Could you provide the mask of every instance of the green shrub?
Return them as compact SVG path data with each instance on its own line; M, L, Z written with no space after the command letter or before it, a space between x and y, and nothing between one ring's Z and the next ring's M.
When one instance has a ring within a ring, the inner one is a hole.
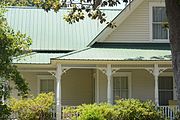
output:
M180 112L177 112L175 116L175 119L173 120L180 120Z
M109 120L116 119L116 118L118 115L116 111L114 111L114 109L112 105L104 103L100 104L86 104L88 105L84 104L79 106L75 109L71 107L68 108L63 111L66 116L67 114L69 118L73 120Z
M143 102L139 100L135 99L127 99L125 100L120 100L116 101L116 105L114 106L116 111L118 111L118 118L120 118L120 120L163 120L166 118L163 118L162 113L157 110L154 103L150 101L147 101Z
M10 116L11 111L9 107L5 104L3 104L0 100L0 119L4 120L8 119L9 114Z
M69 118L73 120L165 120L165 118L163 118L162 113L158 111L153 103L149 101L143 102L139 101L141 100L133 99L127 99L125 100L118 100L115 105L105 104L107 103L97 104L92 104L86 105L84 104L77 107L76 109L72 108L68 108L63 111L66 116L67 114Z
M20 100L13 98L10 99L9 106L14 113L18 114L18 120L52 120L50 110L53 106L54 102L54 93L41 93L43 94L39 94L37 97L33 98L20 99Z

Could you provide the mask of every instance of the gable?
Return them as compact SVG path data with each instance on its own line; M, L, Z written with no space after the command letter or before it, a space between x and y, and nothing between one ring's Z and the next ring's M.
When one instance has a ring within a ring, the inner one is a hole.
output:
M75 24L69 24L63 20L63 16L67 11L67 9L63 9L56 13L52 11L49 11L48 13L41 9L26 7L10 7L12 8L8 8L8 11L6 15L7 16L7 20L10 25L15 31L19 31L23 33L25 33L32 38L33 42L31 48L33 50L42 50L49 51L47 50L53 51L51 50L68 51L75 50L83 48L105 27L105 24L100 25L99 21L93 20L91 20L87 18L85 20ZM120 10L104 10L108 17L108 19L110 18L114 18L119 11Z
M116 28L113 30L105 30L104 32L104 36L102 35L104 37L99 37L99 38L95 40L98 42L122 43L126 42L129 43L133 42L138 43L144 43L153 42L151 36L151 21L150 16L151 18L150 8L150 4L155 2L158 4L164 4L164 0L137 0L133 0L131 4L120 14L118 16L115 21L117 22L120 21ZM139 1L139 3L137 2ZM106 29L108 29L107 27ZM123 15L124 14L126 15Z

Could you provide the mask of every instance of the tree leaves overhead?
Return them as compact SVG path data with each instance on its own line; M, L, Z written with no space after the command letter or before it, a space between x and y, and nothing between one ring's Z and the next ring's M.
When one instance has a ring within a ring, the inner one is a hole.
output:
M77 1L73 0L60 0L62 1L56 0L33 0L34 5L38 7L42 8L47 12L51 10L51 9L57 12L62 8L67 7L71 8L71 10L67 12L69 13L65 15L64 16L64 20L71 24L77 22L84 19L86 17L88 17L94 20L100 20L98 21L102 24L103 23L109 24L107 25L113 28L114 26L115 28L114 24L109 21L106 21L106 14L102 11L101 11L100 7L106 7L104 6L112 7L116 6L121 3L120 2L119 0L103 0L105 1L99 0L81 0Z
M107 16L106 15L100 8L101 7L107 7L105 6L111 7L118 6L116 5L121 4L119 0L0 0L0 3L5 5L8 6L36 6L36 7L44 9L47 12L51 10L53 10L56 12L57 12L62 8L70 8L70 9L67 14L64 15L64 20L70 24L78 22L86 17L89 17L90 19L97 20L102 24L102 23L106 23L108 26L112 28L115 27L114 23L111 22L106 20ZM122 0L120 1L128 3L130 1L128 0Z

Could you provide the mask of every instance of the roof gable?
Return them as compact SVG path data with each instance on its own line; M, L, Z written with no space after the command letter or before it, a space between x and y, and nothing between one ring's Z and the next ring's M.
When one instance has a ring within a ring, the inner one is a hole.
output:
M117 25L115 26L119 26L122 22L123 23L124 20L130 15L131 15L131 14L135 9L139 7L144 0L132 0L117 16L111 21ZM94 38L95 39L91 41L88 45L89 46L93 45L95 42L104 40L106 38L115 30L117 29L117 27L113 29L108 27L107 25L101 32L102 33L100 33Z

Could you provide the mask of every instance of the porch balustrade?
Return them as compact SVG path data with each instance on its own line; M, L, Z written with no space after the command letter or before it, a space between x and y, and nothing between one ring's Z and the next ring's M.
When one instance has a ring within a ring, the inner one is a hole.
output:
M162 111L163 116L169 118L170 120L174 120L175 116L175 113L176 115L177 111L180 111L179 107L177 106L161 106L157 107L157 108ZM62 120L70 120L69 117L72 116L78 116L78 113L74 115L71 114L64 113L63 110L67 108L67 107L71 107L75 109L78 107L76 106L62 106L61 108L62 112L61 116L62 115L61 119L62 117ZM56 116L55 109L54 107L51 111L52 113L53 120L56 120ZM17 120L17 114L12 114L11 116L11 120Z

